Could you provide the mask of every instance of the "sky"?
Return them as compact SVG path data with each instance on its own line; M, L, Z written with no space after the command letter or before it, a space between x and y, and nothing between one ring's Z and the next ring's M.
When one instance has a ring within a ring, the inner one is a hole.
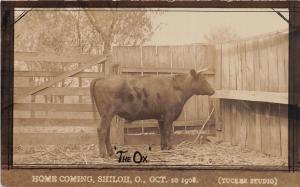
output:
M158 9L164 13L152 15L151 17L154 27L161 25L159 30L154 33L144 45L179 45L199 43L206 43L204 35L209 33L213 28L225 26L229 27L238 34L241 38L245 38L257 35L264 34L271 32L281 31L288 28L288 23L284 20L271 9L224 9L208 9L203 8L185 9ZM288 19L288 9L275 9L280 12ZM23 12L21 11L16 11L16 17ZM152 8L147 10L153 10Z
M171 9L159 15L153 16L152 20L155 26L161 24L161 28L157 31L154 34L146 44L149 45L177 45L197 43L205 43L204 35L210 32L211 29L222 26L230 27L242 38L263 34L271 32L281 31L288 28L288 23L270 9ZM288 9L275 9L281 12L288 19ZM209 11L227 11L227 10L232 12L206 12ZM247 12L239 12L241 11L249 11ZM248 12L250 11L256 11L254 12Z

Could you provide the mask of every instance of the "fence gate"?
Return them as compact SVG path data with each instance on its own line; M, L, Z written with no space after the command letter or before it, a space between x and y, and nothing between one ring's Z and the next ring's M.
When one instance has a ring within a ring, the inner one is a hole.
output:
M15 52L14 92L14 137L14 145L30 144L34 145L41 144L96 144L98 141L96 135L96 129L99 124L99 120L93 120L93 111L90 98L89 84L92 79L106 74L108 59L106 55L86 55L80 54L71 56L66 54L62 55L21 52ZM124 138L120 137L115 127L117 125L113 122L112 133L112 142L122 144Z

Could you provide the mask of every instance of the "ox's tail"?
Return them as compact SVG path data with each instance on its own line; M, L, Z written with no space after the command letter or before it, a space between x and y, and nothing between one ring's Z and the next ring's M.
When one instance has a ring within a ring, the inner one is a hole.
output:
M93 112L93 120L96 121L97 119L97 113L96 115L97 111L96 109L97 105L96 107L97 104L95 100L95 95L94 88L97 81L98 80L100 79L94 79L90 84L90 94L92 106Z

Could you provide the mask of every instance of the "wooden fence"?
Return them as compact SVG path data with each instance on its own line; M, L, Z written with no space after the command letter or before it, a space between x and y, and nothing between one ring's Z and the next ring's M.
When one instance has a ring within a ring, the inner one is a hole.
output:
M159 46L127 47L114 47L112 57L109 58L97 55L62 55L15 52L15 63L19 63L17 67L23 67L26 61L27 68L15 69L14 82L15 103L14 108L14 144L82 144L97 143L96 130L99 120L94 122L89 93L89 83L91 79L113 73L118 73L124 76L131 75L142 76L147 75L162 76L188 72L192 68L208 67L207 78L217 90L213 100L205 96L195 96L187 102L180 117L174 124L174 131L196 129L202 126L214 104L215 114L210 122L211 127L215 127L224 140L232 143L268 154L288 158L288 116L287 112L288 70L288 33L282 33L233 42L213 45ZM152 120L138 121L130 124L126 124L116 117L113 121L111 136L114 143L150 143L159 143L157 123ZM61 71L49 69L35 70L34 67L43 68L43 64L59 64ZM186 136L177 136L183 138L191 138ZM147 133L155 133L148 137ZM29 65L35 63L33 67Z
M229 141L233 145L238 145L256 150L271 155L280 156L286 158L288 157L288 109L287 111L288 97L288 33L279 33L240 41L221 44L216 46L217 59L216 64L216 86L219 90L215 96L221 99L219 112L216 127L222 133L224 141Z

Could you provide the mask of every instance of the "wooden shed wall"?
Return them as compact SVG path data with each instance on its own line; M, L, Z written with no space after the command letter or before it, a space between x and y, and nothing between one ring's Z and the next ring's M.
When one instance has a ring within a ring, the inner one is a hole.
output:
M198 69L207 67L210 71L206 72L207 79L213 84L214 80L213 64L215 56L214 53L214 46L197 44L198 45L168 46L143 46L139 47L123 46L114 47L112 59L114 65L118 64L119 72L123 75L130 75L143 76L147 75L158 76L165 76L180 73L189 73L190 69ZM177 122L181 122L186 124L186 126L201 126L207 118L212 108L212 100L207 96L192 96L185 105L183 110ZM158 127L157 121L150 120L146 120L142 121L139 121L140 127L144 127L142 125L151 121L152 126L156 128Z
M246 40L221 44L216 46L217 59L216 74L220 77L216 79L216 85L218 85L218 89L225 90L259 91L258 93L263 92L284 93L288 92L288 33L279 33L277 34ZM223 139L230 142L233 145L238 145L256 150L267 154L279 156L286 158L288 157L288 112L287 105L269 102L258 102L241 100L221 99L220 106L220 117L216 126L218 130L222 131ZM236 94L241 94L239 98L243 98L243 92L233 92ZM263 100L273 100L269 98L263 98ZM266 97L261 94L260 97Z

